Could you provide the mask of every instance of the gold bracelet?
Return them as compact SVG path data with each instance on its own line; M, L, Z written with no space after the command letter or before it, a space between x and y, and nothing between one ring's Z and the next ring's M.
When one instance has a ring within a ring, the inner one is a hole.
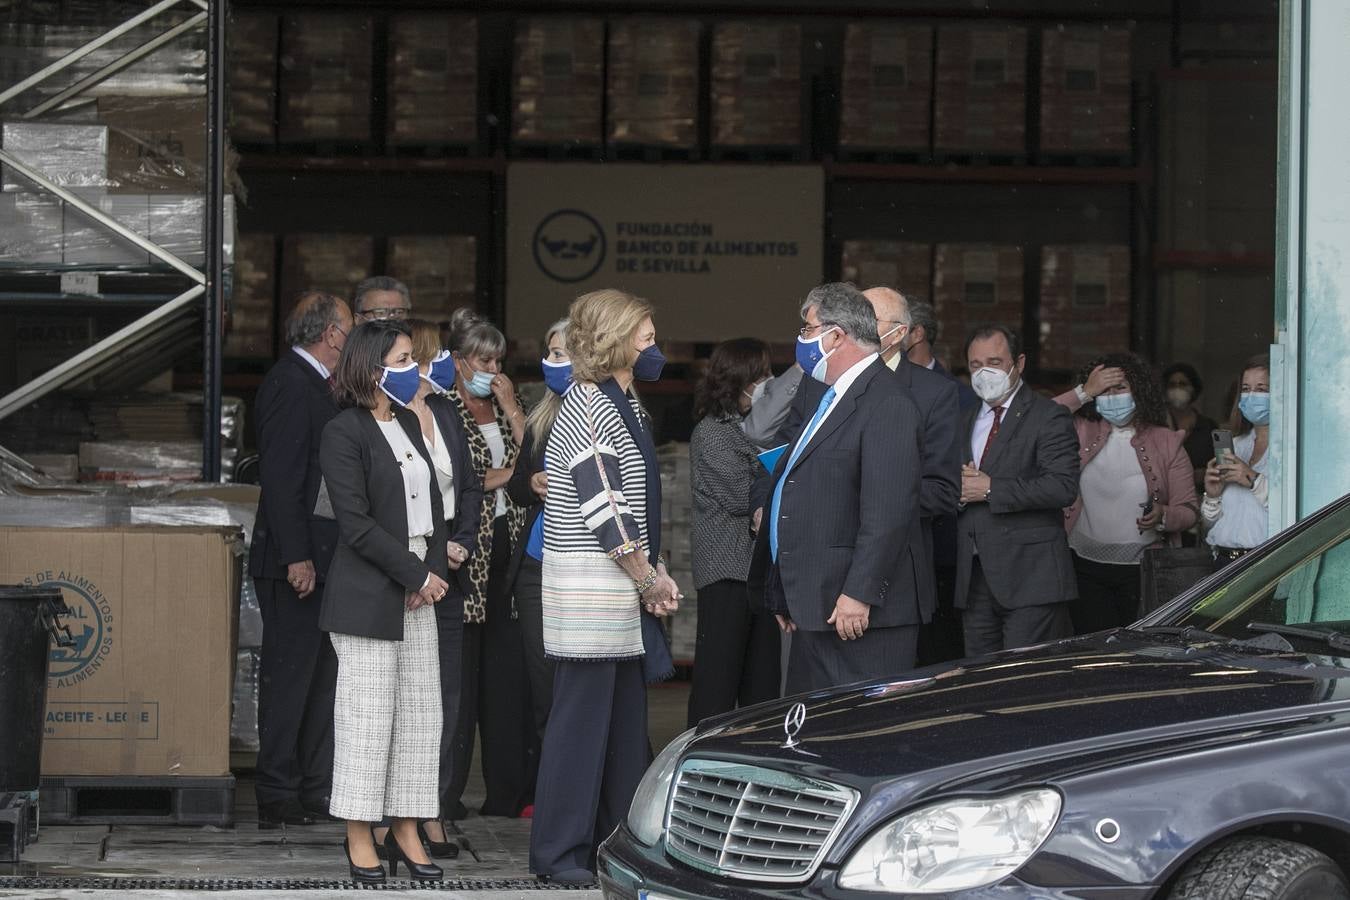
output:
M653 567L649 567L649 572L640 580L635 580L635 584L640 594L644 594L655 585L659 577L657 570Z

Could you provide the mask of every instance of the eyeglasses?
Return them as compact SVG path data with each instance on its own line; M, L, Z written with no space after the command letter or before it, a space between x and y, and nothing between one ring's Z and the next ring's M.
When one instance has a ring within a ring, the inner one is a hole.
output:
M360 311L356 314L362 318L368 320L403 319L407 318L410 311L410 307L381 307L364 311Z
M824 322L814 325L806 324L799 329L799 335L804 338L808 337L817 330L828 327L834 327L834 323Z
M338 331L344 338L349 336L349 332L343 329L338 325L332 322L331 327Z

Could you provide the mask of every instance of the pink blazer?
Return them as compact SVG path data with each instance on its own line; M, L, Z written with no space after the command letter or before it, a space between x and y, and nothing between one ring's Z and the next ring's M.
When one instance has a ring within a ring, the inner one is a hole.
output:
M1184 432L1153 426L1137 430L1132 442L1154 503L1165 510L1166 542L1172 546L1181 546L1180 534L1195 525L1198 513L1198 503L1191 464L1183 448ZM1095 422L1074 416L1074 424L1079 443L1080 467L1085 467L1101 451L1112 426L1103 419ZM1072 533L1082 509L1081 495L1073 505L1064 510L1066 532ZM1082 406L1075 392L1070 391L1055 398L1056 402L1075 412Z

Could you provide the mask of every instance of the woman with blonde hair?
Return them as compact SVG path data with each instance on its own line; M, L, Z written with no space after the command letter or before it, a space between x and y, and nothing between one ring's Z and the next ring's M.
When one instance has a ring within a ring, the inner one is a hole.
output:
M555 663L553 704L543 741L529 863L540 879L567 884L593 881L597 844L622 821L649 760L641 611L666 616L677 608L680 591L659 560L661 485L650 421L632 392L633 382L659 380L665 359L656 345L651 306L644 300L618 290L602 290L580 296L570 307L567 341L575 381L563 398L545 447L545 465L550 474L544 513L542 614L544 650Z
M527 415L525 435L515 470L507 486L508 496L526 510L525 539L517 543L508 574L520 622L526 670L529 680L535 739L526 775L532 791L538 768L537 754L542 743L553 695L553 663L544 655L542 605L543 511L549 477L545 467L544 450L564 395L571 384L571 363L566 351L565 336L568 320L564 318L552 324L545 334L546 353L540 364L547 391Z

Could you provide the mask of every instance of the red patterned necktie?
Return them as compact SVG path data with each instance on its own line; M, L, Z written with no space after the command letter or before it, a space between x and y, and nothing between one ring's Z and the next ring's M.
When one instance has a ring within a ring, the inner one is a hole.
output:
M1003 407L993 407L994 420L992 427L987 437L979 462L979 468L983 469L984 462L994 441L998 434L1000 429L1001 417L1004 411Z

